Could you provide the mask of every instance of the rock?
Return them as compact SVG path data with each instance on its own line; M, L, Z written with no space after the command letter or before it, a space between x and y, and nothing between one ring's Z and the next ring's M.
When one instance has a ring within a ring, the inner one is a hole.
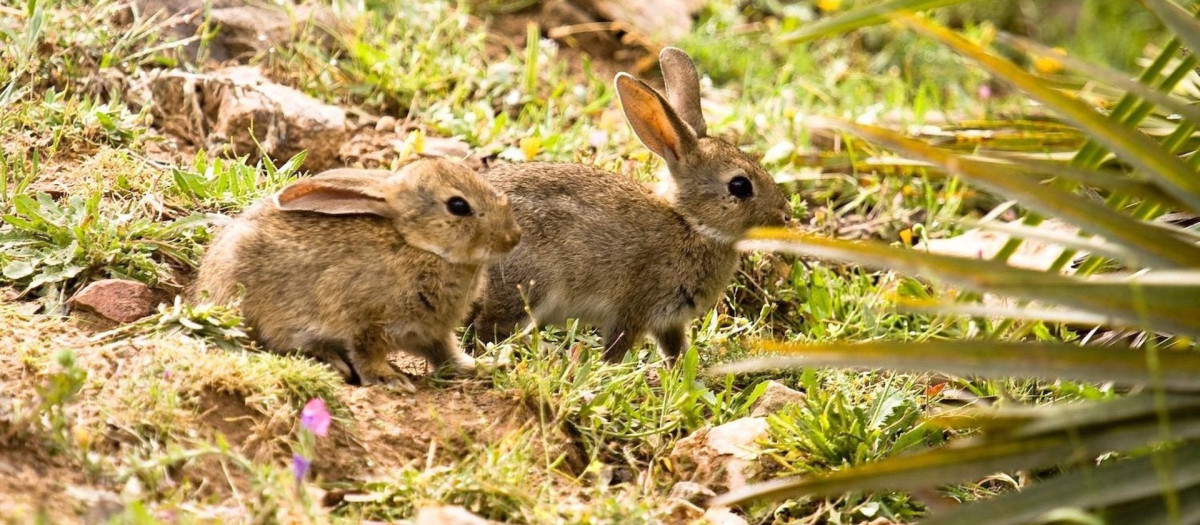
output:
M256 67L235 67L208 74L198 74L175 70L150 72L135 82L128 99L132 105L149 105L156 126L166 132L220 153L248 156L256 161L263 152L279 164L302 151L308 151L304 167L310 170L321 170L337 164L339 149L349 134L345 111L338 107L326 104L294 89L268 81Z
M112 517L124 512L125 506L118 495L112 492L85 487L71 485L66 488L65 494L73 499L81 510L80 515L84 523L108 523Z
M549 37L565 42L569 46L582 49L593 56L602 57L613 57L623 46L615 32L609 31L574 31L575 27L586 27L585 24L593 24L599 21L597 16L584 10L570 0L549 0L543 3L539 21Z
M801 404L806 400L806 394L792 389L777 381L769 380L762 396L752 405L751 417L763 417L779 411L787 406Z
M375 125L375 130L378 132L395 132L397 124L397 119L389 115L385 115L378 119Z
M686 501L698 505L702 504L708 499L716 496L716 493L707 487L698 483L687 481L682 481L675 484L670 491L670 497Z
M206 8L216 9L244 4L245 0L134 0L130 4L129 23L134 19L134 10L144 19L154 16L161 21L164 41L189 39L197 35L200 25L204 19L204 12ZM202 49L210 60L221 62L230 59L230 54L218 40L207 46L202 45L198 38L187 43L182 50L185 60L194 63L200 58Z
M233 59L243 59L292 41L300 31L313 24L328 27L336 26L337 19L328 7L311 4L297 5L289 9L268 3L254 3L247 0L133 0L132 5L143 18L155 15L164 22L163 30L170 39L181 40L196 36L202 22L211 21L218 29L203 47L198 39L185 45L184 60L194 63L203 57L213 62L221 63ZM130 22L134 16L129 13Z
M443 157L462 160L470 154L470 146L465 142L456 138L430 137L425 137L423 147L419 154L425 157Z
M660 0L653 2L646 2L642 0L567 0L563 2L547 2L549 12L544 6L544 12L550 20L560 20L570 26L590 22L616 22L619 28L659 42L672 43L680 40L692 30L693 18L703 6L703 0Z
M694 504L680 499L673 499L669 504L663 518L663 523L667 525L690 525L695 523L704 516L705 510Z
M291 42L308 26L314 24L332 26L336 23L336 18L328 7L305 4L296 6L289 11L282 7L265 5L250 5L213 9L209 13L210 18L219 27L213 43L224 47L226 53L233 59L245 59Z
M478 170L483 169L483 156L485 152L473 152L469 144L457 138L436 137L425 135L418 140L410 133L403 135L390 130L380 131L380 126L377 122L375 127L366 126L360 129L343 144L339 152L339 158L347 165L354 165L369 168L386 168L398 166L418 157L444 157L464 162L473 169ZM395 127L403 127L403 124L394 124ZM380 122L391 117L382 117Z
M728 507L714 507L707 510L703 517L706 523L712 525L748 525L746 519L730 510Z
M493 522L486 520L475 515L460 506L442 506L438 507L427 507L419 510L415 521L415 525L492 525Z
M136 281L119 279L107 279L91 283L70 300L71 307L92 312L106 319L120 323L129 323L150 315L154 310L155 300L152 290L144 284Z
M760 476L764 469L758 459L761 449L756 442L767 436L768 428L765 418L749 417L740 419L715 427L704 427L677 442L670 456L677 474L690 480L704 485L718 492L742 486Z

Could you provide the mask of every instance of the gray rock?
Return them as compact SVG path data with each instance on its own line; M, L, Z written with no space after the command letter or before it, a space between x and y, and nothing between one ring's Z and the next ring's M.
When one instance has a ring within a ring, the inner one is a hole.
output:
M722 491L742 486L757 479L765 470L759 459L761 447L756 443L767 436L768 426L765 419L760 417L749 417L740 419L715 427L704 427L677 442L670 456L678 476L702 484L716 491Z
M197 36L202 21L212 22L217 28L216 34L202 47L198 39L185 45L181 59L194 63L205 57L209 62L222 63L232 59L245 59L274 47L289 43L306 27L316 24L325 27L336 27L338 21L329 7L312 4L295 5L290 9L270 3L259 3L248 0L133 0L131 4L143 17L158 16L160 20L170 19L174 21L163 28L169 38L179 40ZM132 11L128 16L132 20Z
M767 383L766 389L761 397L752 406L751 417L763 417L776 412L790 405L803 404L807 397L804 393L794 390L776 381L772 380Z
M255 161L264 153L278 163L284 162L301 151L308 151L304 167L311 170L321 170L337 164L339 148L349 135L344 109L321 102L299 91L267 80L256 67L234 67L208 74L196 74L175 70L151 72L134 82L129 101L133 105L149 105L157 127L163 131L219 153L248 156Z
M693 504L700 505L704 503L707 499L714 497L716 493L707 487L699 483L688 481L682 481L675 484L670 491L670 497L686 501Z
M129 323L140 319L153 313L155 302L154 294L150 288L138 281L115 279L107 279L92 283L70 299L70 305L74 308L94 313L108 320L120 323Z

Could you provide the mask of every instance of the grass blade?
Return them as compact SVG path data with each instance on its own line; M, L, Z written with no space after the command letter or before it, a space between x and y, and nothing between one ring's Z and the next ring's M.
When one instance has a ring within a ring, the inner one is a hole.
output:
M952 315L1000 319L1057 322L1094 326L1103 326L1119 324L1116 319L1104 315L1062 308L1038 308L1026 306L1004 306L973 303L951 302L898 302L897 308L906 312L939 315Z
M1096 140L1151 176L1166 190L1188 205L1194 211L1200 211L1200 177L1183 161L1137 129L1122 125L1097 112L1082 102L1047 85L1045 81L1024 71L1010 62L997 57L962 37L938 25L908 15L900 15L898 19L912 29L936 40L978 63L991 72L1057 112L1087 132Z
M912 12L928 10L963 3L968 0L894 0L856 9L834 17L810 24L799 30L785 35L780 39L784 43L798 43L812 40L827 35L846 32L860 28L879 24L889 21L896 11L907 11Z
M1104 516L1106 523L1128 525L1195 525L1200 523L1200 486L1194 486L1174 494L1170 506L1162 495L1148 497L1137 501L1119 505L1105 509Z
M1086 78L1097 80L1153 103L1185 118L1193 125L1200 125L1200 109L1180 99L1154 89L1149 86L1130 79L1127 75L1091 63L1066 54L1057 53L1047 47L1027 39L1012 34L1002 33L997 36L997 40L1018 49L1027 54L1044 56L1059 62L1070 69L1083 74Z
M1141 0L1142 4L1156 15L1163 24L1168 28L1194 52L1200 49L1200 23L1191 12L1172 2L1165 0Z
M751 342L751 347L764 351L791 355L759 358L727 364L713 369L716 374L740 373L798 367L853 367L876 368L913 372L934 372L993 378L1032 377L1049 379L1064 378L1085 381L1112 381L1127 385L1160 384L1169 389L1181 391L1200 391L1200 353L1167 351L1158 351L1156 367L1150 367L1151 358L1144 349L1089 347L1057 343L1025 343L988 340L909 342L877 341L855 344L845 343L809 344L763 341Z
M1165 441L1158 421L1126 425L1117 425L1087 434L1077 434L1069 432L1029 439L973 440L956 447L946 447L892 458L815 477L785 478L736 489L710 500L709 506L732 506L755 500L779 500L811 495L832 496L848 492L887 490L914 490L988 475L992 473L1091 460L1100 454L1144 446L1148 443ZM1172 420L1170 439L1187 440L1200 436L1200 417Z
M1155 329L1179 334L1200 335L1200 317L1194 314L1200 310L1200 271L1159 272L1130 277L1097 278L1086 280L1045 272L1011 267L998 261L969 259L929 253L894 247L875 242L854 242L825 238L783 229L754 229L738 245L740 249L778 251L860 264L877 269L938 278L973 290L1035 301L1054 303L1077 310L1104 315L1128 326Z
M1173 451L1161 452L1158 457L1152 456L1120 461L1108 466L1073 472L1033 486L1021 492L1007 494L988 500L964 506L956 510L921 521L921 525L949 525L966 523L996 525L1008 525L1037 522L1039 517L1051 510L1066 507L1094 508L1099 505L1130 501L1159 494L1165 482L1172 487L1190 487L1200 484L1200 444L1192 444ZM1174 465L1168 472L1161 472L1155 467L1162 464Z
M1099 237L1088 237L1057 232L1039 228L1026 226L1016 223L1005 223L992 221L982 222L967 220L954 220L949 222L983 230L988 230L1027 240L1035 240L1081 251L1101 254L1117 260L1130 261L1138 261L1138 255L1130 252L1126 247L1108 242Z
M1089 201L1069 192L1046 186L1027 177L1014 177L1002 170L997 170L994 163L973 162L957 155L931 146L921 141L909 138L887 129L828 118L810 119L811 125L849 132L930 163L970 180L990 190L1019 201L1031 209L1044 215L1060 217L1077 225L1086 226L1090 233L1101 235L1109 241L1127 246L1130 254L1140 254L1144 263L1153 266L1170 268L1191 267L1200 264L1200 247L1178 239L1168 233L1095 202Z

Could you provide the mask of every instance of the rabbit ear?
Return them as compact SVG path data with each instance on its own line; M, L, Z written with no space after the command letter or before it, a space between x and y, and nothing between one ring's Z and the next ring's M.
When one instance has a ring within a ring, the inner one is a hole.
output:
M367 174L355 174L343 173L350 170L337 170L296 182L290 185L277 194L274 199L277 207L284 211L309 211L332 215L367 214L390 218L395 217L395 212L386 202L379 188L386 177Z
M690 126L698 137L706 137L706 124L702 113L699 86L699 77L693 62L687 54L679 48L671 47L664 47L660 53L660 62L665 84L667 98L671 106L678 114L684 122Z
M694 152L698 146L696 133L678 117L676 113L662 97L648 85L626 73L619 73L615 80L616 87L625 115L635 133L644 145L656 154L673 163Z

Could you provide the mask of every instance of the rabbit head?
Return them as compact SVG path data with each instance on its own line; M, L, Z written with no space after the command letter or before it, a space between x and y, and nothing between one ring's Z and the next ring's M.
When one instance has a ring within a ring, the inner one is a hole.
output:
M755 160L732 144L719 138L709 137L700 104L699 79L695 66L687 54L678 48L667 47L659 54L667 95L666 99L645 83L625 73L618 74L615 83L624 113L635 134L646 147L665 160L670 175L659 191L699 231L723 241L735 240L751 227L784 225L790 218L789 202L770 176Z
M477 174L463 165L444 160L428 159L408 164L395 173L372 170L341 169L332 170L290 185L275 196L275 205L282 211L305 211L331 215L367 214L389 219L408 244L436 254L453 263L484 263L495 259L510 251L520 240L521 232L508 205L508 199Z

